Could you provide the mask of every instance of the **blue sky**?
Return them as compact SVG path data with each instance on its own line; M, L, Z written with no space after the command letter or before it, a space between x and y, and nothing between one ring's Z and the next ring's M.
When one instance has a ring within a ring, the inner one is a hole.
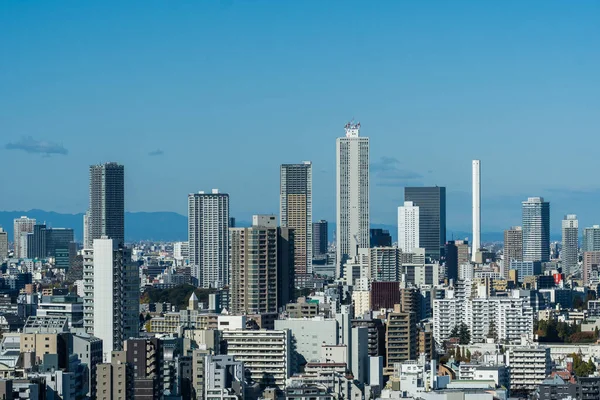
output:
M483 231L497 231L520 222L520 201L539 194L550 200L553 231L558 231L563 213L578 213L582 226L600 222L598 168L600 109L600 1L360 1L204 1L33 1L0 3L0 158L2 162L0 210L42 209L75 213L87 209L88 164L114 160L126 164L128 211L186 211L186 193L217 187L231 194L232 214L244 220L254 213L277 212L279 163L314 161L314 218L335 219L335 137L342 135L345 122L353 118L362 122L362 134L371 138L371 214L373 223L396 224L396 207L401 204L405 185L445 185L448 192L448 227L460 230L470 229L470 171L472 158L482 159Z

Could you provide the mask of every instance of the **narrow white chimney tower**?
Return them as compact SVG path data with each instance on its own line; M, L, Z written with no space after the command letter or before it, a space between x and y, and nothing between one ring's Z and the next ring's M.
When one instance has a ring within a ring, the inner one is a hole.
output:
M481 246L480 236L481 234L481 209L480 205L481 199L480 172L480 160L472 160L472 218L473 222L472 255L472 261L476 262L476 253L480 250Z

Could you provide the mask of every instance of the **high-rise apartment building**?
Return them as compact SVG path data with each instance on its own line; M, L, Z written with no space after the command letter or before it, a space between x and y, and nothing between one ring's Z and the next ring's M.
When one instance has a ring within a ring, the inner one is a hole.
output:
M598 280L600 273L600 251L589 251L583 253L583 257L582 276L584 285L586 286L594 280Z
M472 212L473 236L472 261L476 262L477 253L481 248L481 181L480 160L472 160Z
M219 193L218 189L213 189L211 194L202 192L188 195L188 240L190 264L192 268L192 275L197 281L198 287L211 288L221 288L229 284L229 194Z
M8 235L6 231L4 231L0 226L0 264L8 255Z
M510 263L513 261L523 261L523 232L521 226L514 226L509 229L504 231L503 263L504 267L504 275L507 279L510 268Z
M325 220L320 220L313 223L313 257L320 256L327 254L328 248L328 222Z
M387 318L386 337L386 346L387 352L386 356L387 364L387 370L391 372L395 363L401 363L410 360L415 360L417 355L417 315L413 312L401 310L400 304L394 305L394 312L388 314Z
M24 244L22 237L29 233L33 233L34 227L36 224L36 220L25 216L20 216L22 217L14 219L14 234L13 238L14 242L14 258L27 258L26 245L26 241Z
M403 206L398 207L398 247L404 252L411 252L416 248L420 248L419 241L419 207L414 205L413 201L405 201Z
M284 228L293 228L295 232L295 275L312 274L313 233L312 228L312 166L311 162L307 161L300 164L283 164L280 168L280 225Z
M424 248L426 256L439 260L446 241L446 191L445 187L439 187L405 187L404 201L413 202L413 206L419 207L419 247Z
M600 251L600 225L594 225L591 227L584 228L583 237L582 252L590 251Z
M342 267L347 260L356 257L359 248L369 248L369 226L370 222L369 205L369 138L360 136L360 124L348 123L345 127L346 137L337 138L336 149L336 254L336 273L338 277L342 275Z
M565 216L562 222L562 248L560 253L563 272L569 274L574 270L578 263L578 223L577 216L573 214L570 214Z
M248 228L230 228L230 259L231 267L230 292L230 305L232 314L249 314L272 313L277 312L277 255L278 233L276 217L272 216L254 216L253 226Z
M83 241L89 245L93 245L93 241L104 236L114 240L118 244L124 244L124 166L113 162L102 164L90 166L90 186L89 209L87 215L87 233L88 237Z
M370 276L371 280L376 281L396 282L401 280L402 253L399 248L390 246L388 247L378 247L369 249L369 262Z
M140 286L138 266L131 261L131 251L119 244L115 240L104 237L93 241L93 335L103 340L103 355L108 358L113 350L123 350L123 341L131 337L137 337L139 332L139 292ZM84 300L84 322L85 324L86 304Z
M523 261L535 261L548 262L550 258L550 209L549 202L545 202L542 197L531 197L522 203L522 223L523 245Z

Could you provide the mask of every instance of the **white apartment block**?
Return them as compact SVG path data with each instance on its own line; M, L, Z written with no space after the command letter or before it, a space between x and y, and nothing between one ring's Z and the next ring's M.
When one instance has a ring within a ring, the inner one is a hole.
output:
M510 388L512 391L517 390L533 390L542 383L548 374L550 374L552 366L550 352L550 348L525 347L514 348L509 351L507 364L510 368Z
M219 193L218 189L213 189L211 194L202 192L188 195L188 236L190 264L192 268L192 276L197 279L197 286L205 288L220 288L229 285L229 194Z
M360 136L360 124L348 123L345 127L346 137L337 138L336 145L336 241L336 274L339 278L342 274L342 267L346 260L356 256L358 248L369 248L370 236L369 193L369 138Z
M83 261L83 277L82 282L83 289L84 319L84 328L86 333L90 335L94 335L94 265L93 248L88 249L83 249L82 253Z
M412 252L415 248L419 248L419 236L420 232L419 227L419 207L414 205L413 201L406 201L403 206L398 207L398 247L404 252L408 253Z
M285 389L286 381L291 374L291 335L289 330L227 330L222 332L222 338L227 344L227 355L234 356L236 361L241 361L249 372L252 380L267 386L275 386L281 390Z

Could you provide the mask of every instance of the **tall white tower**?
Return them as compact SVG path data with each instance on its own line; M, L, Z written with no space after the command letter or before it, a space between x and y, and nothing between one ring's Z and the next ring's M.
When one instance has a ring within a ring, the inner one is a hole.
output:
M419 224L419 207L414 205L413 201L405 201L403 206L398 207L398 247L405 253L411 253L415 248L419 248L419 237L420 233Z
M370 217L369 212L369 138L359 136L360 123L351 123L345 125L345 137L337 138L336 149L336 206L337 211L336 224L336 271L338 278L343 274L342 266L348 259L356 256L359 248L368 248L370 239L369 232Z
M476 262L476 253L481 249L481 237L480 239L481 231L481 208L480 204L481 200L480 172L480 160L472 160L472 209L473 229L472 252L472 261Z

